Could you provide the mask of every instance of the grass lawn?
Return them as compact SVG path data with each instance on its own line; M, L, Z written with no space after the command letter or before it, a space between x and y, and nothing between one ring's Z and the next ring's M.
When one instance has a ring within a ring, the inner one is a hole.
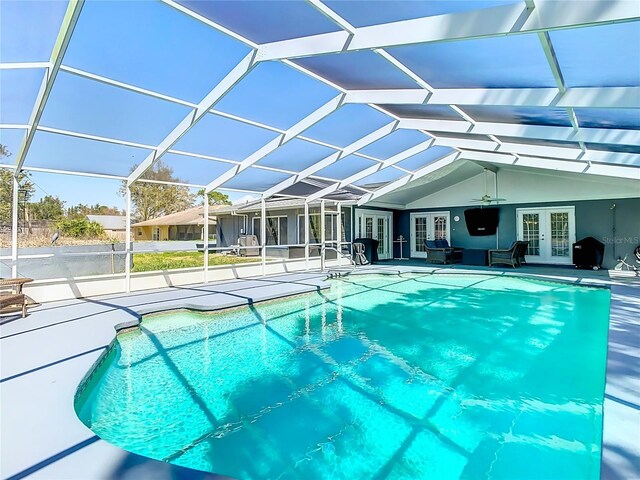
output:
M189 252L174 252L144 253L134 254L132 272L140 272L177 269L182 268L203 267L204 263L204 257L203 253L195 251ZM257 262L261 261L261 257L246 257L226 256L219 254L211 253L209 256L209 264L210 266Z

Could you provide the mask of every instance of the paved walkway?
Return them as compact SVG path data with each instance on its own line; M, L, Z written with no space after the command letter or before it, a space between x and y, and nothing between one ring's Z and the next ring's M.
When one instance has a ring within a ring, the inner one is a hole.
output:
M248 304L272 298L313 291L326 286L324 273L310 272L227 282L218 284L198 285L45 304L31 312L28 318L6 321L0 327L1 450L0 473L1 478L91 479L166 478L221 478L217 476L188 470L128 453L100 439L79 421L73 408L74 395L79 384L95 362L113 341L116 325L135 325L142 314L180 307L207 310ZM637 279L610 280L606 274L556 269L528 268L515 271L490 270L490 274L538 274L573 283L610 284L612 293L607 380L605 403L602 476L609 479L640 478L640 454L636 435L640 430L640 305L640 285ZM416 271L451 272L447 269L425 267L423 262L415 265L386 263L368 271Z

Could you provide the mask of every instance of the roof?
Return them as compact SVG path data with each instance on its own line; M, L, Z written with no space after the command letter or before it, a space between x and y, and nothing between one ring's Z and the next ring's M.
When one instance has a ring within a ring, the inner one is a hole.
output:
M126 230L126 216L120 215L87 215L87 219L98 223L106 230Z
M0 91L12 93L10 102L3 102L2 143L14 154L0 163L0 167L49 173L88 174L133 182L154 181L145 175L161 159L176 175L168 183L269 197L284 193L324 199L341 189L352 187L361 205L447 165L464 160L593 175L640 179L640 10L635 0L589 0L587 8L576 8L576 2L529 0L500 0L445 2L318 1L254 2L250 10L241 2L194 2L2 2L3 59ZM327 186L314 192L296 189L303 180L324 181ZM386 183L376 191L366 185Z
M132 225L136 227L149 226L162 226L185 225L204 225L204 206L198 206L182 211L136 223ZM210 213L221 209L225 206L210 206L209 209ZM211 225L215 224L215 216L209 215L209 222Z

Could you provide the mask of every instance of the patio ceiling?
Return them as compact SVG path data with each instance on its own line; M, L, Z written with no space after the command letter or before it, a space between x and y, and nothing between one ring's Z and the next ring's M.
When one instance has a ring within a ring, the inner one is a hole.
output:
M129 182L146 181L145 172L160 159L169 164L184 185L274 196L309 177L329 185L306 196L315 201L348 186L361 192L360 205L459 161L468 160L494 164L640 179L640 3L626 0L586 0L579 2L550 0L440 1L211 1L105 2L80 0L68 2L1 2L0 101L0 140L13 154L0 167L120 179Z

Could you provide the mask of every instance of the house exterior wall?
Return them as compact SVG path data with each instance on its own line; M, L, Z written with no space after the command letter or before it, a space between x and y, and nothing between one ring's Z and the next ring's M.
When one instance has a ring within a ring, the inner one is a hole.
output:
M243 230L245 234L258 234L253 232L254 218L260 218L260 212L249 212L246 216L223 214L217 216L217 246L226 247L237 244L237 240ZM286 217L287 221L287 244L292 245L299 244L298 233L298 228L299 215L304 215L304 208L290 208L292 209L272 210L267 209L267 217L274 216ZM344 216L345 234L346 242L350 241L350 236L352 228L351 207L342 207L342 215ZM310 209L310 213L319 213L319 208L315 207Z
M162 241L169 240L169 226L163 226L165 225L156 227L152 226L148 226L132 227L134 230L134 240L139 241L148 241L153 240L153 232L155 228L160 228L160 235L158 240Z
M155 228L159 228L159 241L173 241L202 240L203 234L203 227L196 225L179 226L177 225L162 225L160 226L136 226L132 227L134 234L134 239L138 241L149 241L153 240L153 232ZM210 225L210 240L215 239L215 225Z
M457 247L486 249L499 248L508 248L517 236L517 227L516 208L564 206L575 206L576 240L591 236L605 243L605 258L603 264L604 268L613 268L618 257L628 256L633 259L633 251L640 243L640 197L615 199L542 202L532 203L500 204L498 235L473 237L468 234L464 218L464 211L472 206L458 207L440 207L394 210L394 237L402 234L405 238L410 239L410 214L416 212L449 211L451 222L451 244ZM613 232L613 221L614 211L616 217L616 233ZM457 223L453 220L455 216L461 217ZM394 255L400 255L396 245ZM615 211L610 209L613 204L617 205ZM405 256L409 249L405 246Z

